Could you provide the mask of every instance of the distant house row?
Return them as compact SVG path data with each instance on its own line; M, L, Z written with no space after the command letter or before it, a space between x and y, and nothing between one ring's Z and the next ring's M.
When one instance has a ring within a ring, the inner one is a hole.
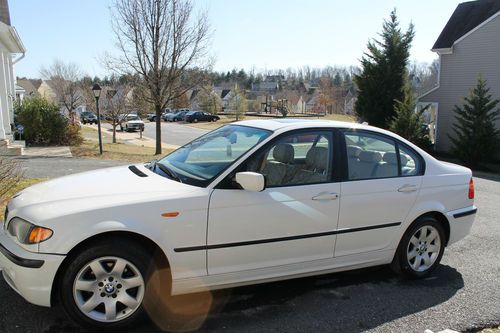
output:
M279 82L274 79L274 76L268 76L264 82L256 83L252 84L251 89L244 91L249 107L249 112L266 112L266 105L270 105L273 101L282 100L286 100L286 104L290 113L320 113L322 114L331 113L354 114L354 107L356 98L351 89L338 89L332 92L328 92L328 102L323 96L327 94L319 88L307 83L299 83L296 87L290 88L281 88ZM230 111L230 101L234 92L239 86L235 83L226 83L212 88L220 98L222 103L222 111ZM187 92L187 99L192 109L199 109L198 93L200 89L195 89Z

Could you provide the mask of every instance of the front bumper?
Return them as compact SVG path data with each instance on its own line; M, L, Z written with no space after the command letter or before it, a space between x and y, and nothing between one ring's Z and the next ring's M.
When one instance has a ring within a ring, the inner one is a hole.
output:
M451 211L446 213L450 226L450 237L448 242L448 246L449 245L456 242L460 240L469 234L471 228L474 221L477 210L477 207L473 205L473 206L463 208L456 210Z
M62 255L42 254L29 252L22 248L9 238L2 229L0 232L0 270L6 282L18 293L30 303L42 306L51 306L51 294L53 282L58 269L65 257Z

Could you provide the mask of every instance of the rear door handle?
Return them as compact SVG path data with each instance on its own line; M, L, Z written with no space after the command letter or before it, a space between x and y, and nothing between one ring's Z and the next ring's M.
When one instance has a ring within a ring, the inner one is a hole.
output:
M399 188L398 187L398 192L403 192L405 193L417 191L417 187L416 185L406 184Z
M312 200L335 200L338 198L338 194L336 193L326 192L322 192L316 195L317 196L312 197Z

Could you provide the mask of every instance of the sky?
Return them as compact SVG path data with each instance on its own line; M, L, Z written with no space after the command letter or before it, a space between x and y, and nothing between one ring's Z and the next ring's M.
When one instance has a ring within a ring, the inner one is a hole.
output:
M396 8L402 30L406 30L411 21L415 25L416 34L411 49L410 61L431 62L438 57L430 49L458 4L463 1L453 0L346 0L193 0L195 11L207 10L212 30L211 54L215 59L214 70L227 71L234 68L260 71L301 67L306 65L313 67L358 65L369 40L378 37L384 19L388 18L392 9ZM39 78L41 66L48 66L56 59L76 63L87 76L103 76L108 74L101 64L102 57L107 53L117 53L110 21L110 8L114 0L9 0L12 25L16 28L27 50L26 56L14 67L18 77Z

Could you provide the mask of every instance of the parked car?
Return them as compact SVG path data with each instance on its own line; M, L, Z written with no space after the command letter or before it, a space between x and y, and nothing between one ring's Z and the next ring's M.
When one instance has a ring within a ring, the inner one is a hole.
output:
M120 130L130 132L128 131L133 131L137 130L142 131L144 130L144 122L137 115L133 114L127 114L121 119L120 124Z
M83 124L88 124L86 123L92 124L96 124L98 123L98 119L95 113L86 111L84 112L82 112L80 117Z
M192 111L185 114L184 120L187 122L193 122L195 123L200 121L204 121L215 122L221 118L217 115L213 115L209 113L200 111Z
M185 110L174 113L171 113L166 116L167 121L174 122L180 121L184 121L184 119L185 115L190 111Z
M168 121L168 117L170 114L174 114L180 111L177 110L165 109L165 111L162 115L162 119L165 121Z
M156 114L154 113L150 113L148 114L147 115L147 120L151 121L149 122L154 122L156 119Z
M408 141L388 131L365 125L339 122L278 119L274 120L247 120L224 126L198 138L158 161L99 170L59 178L32 186L15 195L7 206L4 225L0 230L0 267L7 283L28 301L41 306L51 306L58 303L75 322L92 329L118 329L133 326L146 312L147 305L153 304L156 313L162 313L160 297L354 269L376 265L390 264L395 271L409 278L424 278L438 266L446 246L456 242L468 234L475 218L474 187L470 168L439 161Z

